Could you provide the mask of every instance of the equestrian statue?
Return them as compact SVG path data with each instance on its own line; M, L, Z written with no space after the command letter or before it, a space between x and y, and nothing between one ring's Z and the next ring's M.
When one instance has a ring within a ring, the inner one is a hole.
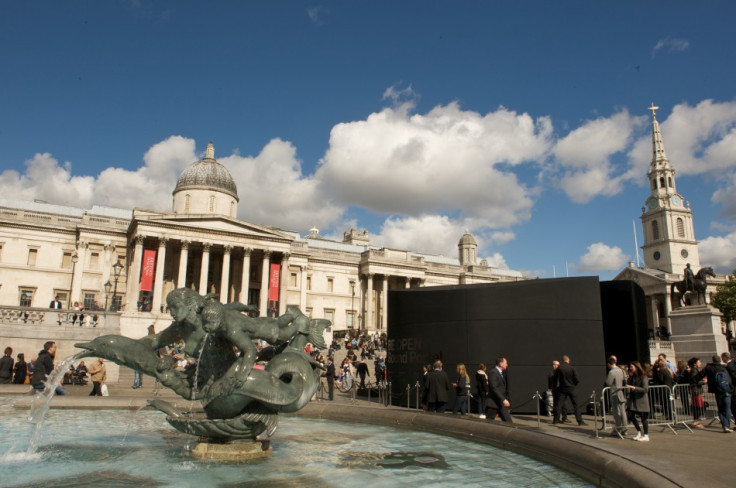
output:
M707 286L706 276L714 277L716 276L711 266L702 268L698 272L694 274L689 263L687 263L684 273L684 279L671 284L671 293L674 294L676 288L678 292L678 301L680 306L684 306L684 297L689 292L691 297L690 303L693 304L692 296L696 296L697 305L706 304L706 298L705 293Z

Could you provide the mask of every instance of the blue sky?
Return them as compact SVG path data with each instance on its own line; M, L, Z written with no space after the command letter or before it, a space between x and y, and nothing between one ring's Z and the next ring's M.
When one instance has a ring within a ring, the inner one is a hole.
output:
M85 207L93 205L169 209L178 173L202 156L208 140L215 143L217 159L231 170L240 191L239 218L305 233L313 226L336 239L351 227L369 230L375 245L455 256L458 238L469 228L480 244L479 255L494 265L525 271L529 276L596 275L608 280L635 257L633 221L641 240L640 210L649 193L645 174L651 157L651 102L657 105L667 155L677 172L677 189L691 203L702 263L726 273L736 266L736 38L734 2L634 1L608 2L395 1L341 2L40 1L3 3L0 14L0 192L3 197Z

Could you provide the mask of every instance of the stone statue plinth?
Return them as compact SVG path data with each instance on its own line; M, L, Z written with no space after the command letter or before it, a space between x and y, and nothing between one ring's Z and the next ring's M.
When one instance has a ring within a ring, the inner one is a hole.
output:
M269 440L257 440L233 441L225 443L200 442L191 450L191 456L196 459L200 460L230 462L248 462L261 459L267 457L272 451L271 445Z
M705 363L709 362L712 355L729 351L727 341L721 330L721 313L716 309L708 305L693 306L683 307L673 310L670 314L672 334L671 339L676 352L677 360L687 360L692 357L698 357Z

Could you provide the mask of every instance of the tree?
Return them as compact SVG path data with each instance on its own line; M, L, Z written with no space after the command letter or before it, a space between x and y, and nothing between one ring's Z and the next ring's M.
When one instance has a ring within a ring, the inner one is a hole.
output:
M732 275L723 285L719 285L716 292L713 296L711 303L714 307L718 308L723 315L723 319L727 324L736 319L736 270L733 270Z

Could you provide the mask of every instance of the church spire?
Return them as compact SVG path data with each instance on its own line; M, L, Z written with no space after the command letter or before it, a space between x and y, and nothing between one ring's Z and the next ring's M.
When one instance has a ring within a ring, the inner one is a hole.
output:
M652 112L652 158L648 175L651 187L651 195L654 197L662 197L676 192L675 181L674 175L675 171L670 164L665 151L659 124L656 117L656 110L660 108L652 104L649 108Z

